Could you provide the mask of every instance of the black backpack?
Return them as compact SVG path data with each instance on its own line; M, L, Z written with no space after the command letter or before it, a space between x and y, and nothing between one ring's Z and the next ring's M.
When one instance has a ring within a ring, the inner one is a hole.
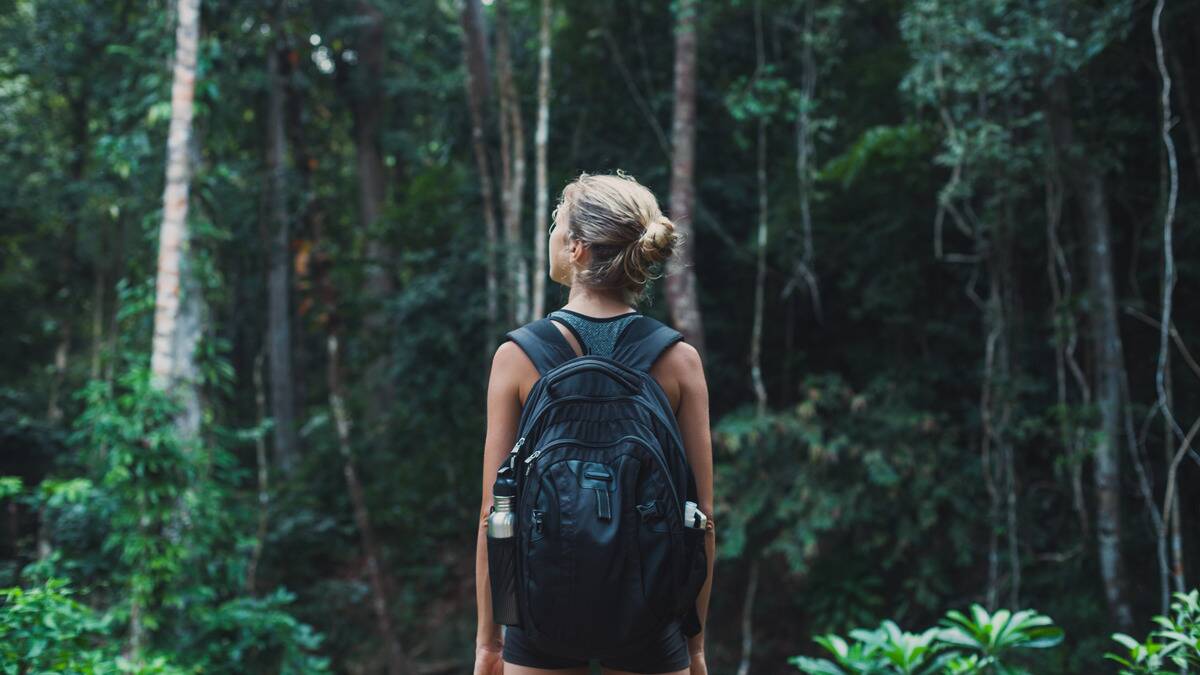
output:
M596 658L618 654L661 635L666 624L678 618L688 638L701 630L695 603L708 571L703 529L683 526L685 500L697 501L695 481L669 400L649 371L659 354L684 336L679 332L643 314L624 328L611 358L593 354L577 355L549 318L539 319L505 334L529 356L541 376L528 393L519 422L516 442L501 470L509 467L517 482L516 602L521 630L544 649L570 656Z

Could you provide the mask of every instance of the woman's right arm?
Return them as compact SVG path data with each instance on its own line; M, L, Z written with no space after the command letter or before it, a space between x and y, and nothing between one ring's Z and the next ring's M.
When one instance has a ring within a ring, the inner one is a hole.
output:
M518 388L523 366L532 367L518 346L510 341L505 341L497 349L493 358L487 393L487 429L485 438L482 483L482 497L477 538L476 565L476 588L478 620L476 646L484 645L498 647L502 642L500 626L493 621L490 581L487 562L486 523L492 504L492 491L497 472L514 443L521 410Z

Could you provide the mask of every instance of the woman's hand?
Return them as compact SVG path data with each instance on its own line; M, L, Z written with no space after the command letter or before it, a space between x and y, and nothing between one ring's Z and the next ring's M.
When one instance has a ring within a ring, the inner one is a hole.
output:
M691 675L708 675L708 672L703 649L690 653L691 663L689 673Z
M497 644L477 644L476 649L473 675L503 675L502 646Z

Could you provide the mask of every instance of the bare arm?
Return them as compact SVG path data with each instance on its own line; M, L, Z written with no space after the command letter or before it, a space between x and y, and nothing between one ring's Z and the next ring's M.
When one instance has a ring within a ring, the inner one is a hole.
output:
M705 541L708 569L707 577L697 599L697 610L702 626L705 626L713 577L715 558L715 523L712 519L714 498L713 479L713 460L709 414L709 401L707 385L700 356L690 344L681 342L670 349L669 367L676 373L680 395L679 408L676 415L688 459L696 481L698 506L710 519L710 526L706 534ZM706 630L702 631L689 639L689 651L694 654L702 650Z
M497 471L514 443L521 407L518 388L522 370L534 368L517 346L509 340L499 346L493 358L487 393L487 428L484 449L480 518L478 527L476 561L477 629L476 644L499 646L502 642L500 626L494 622L486 546L486 520L492 505L492 490Z

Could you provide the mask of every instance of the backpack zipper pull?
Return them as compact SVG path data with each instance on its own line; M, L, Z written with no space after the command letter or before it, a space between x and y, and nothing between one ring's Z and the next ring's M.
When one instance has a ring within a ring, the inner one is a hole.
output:
M543 449L539 448L525 459L524 462L526 466L525 472L524 476L528 476L529 473L532 466L532 462L543 453Z
M515 470L515 461L519 450L526 440L524 436L520 437L510 451L507 461L510 470Z

